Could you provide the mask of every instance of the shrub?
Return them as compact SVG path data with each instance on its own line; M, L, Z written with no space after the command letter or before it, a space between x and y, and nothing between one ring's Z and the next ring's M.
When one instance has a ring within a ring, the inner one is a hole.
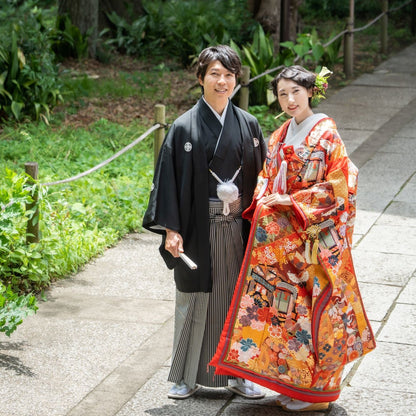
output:
M107 40L106 45L114 46L121 52L130 55L140 56L144 53L142 49L145 43L144 39L146 31L148 16L143 16L131 23L122 17L118 15L114 12L107 14L108 19L113 23L116 28L115 37ZM109 32L109 29L102 31L101 36L102 36Z
M26 295L19 295L13 292L10 286L6 288L3 284L0 283L0 332L4 332L8 337L16 330L18 325L20 325L26 316L36 313L37 309L36 300L35 296L30 294Z
M295 63L315 68L320 65L331 68L342 59L339 55L342 39L336 41L325 48L315 29L308 33L302 33L298 35L296 43L291 41L284 42L280 43L281 49L279 53L275 55L273 42L270 36L264 32L262 27L258 24L252 43L240 47L232 39L230 42L231 47L239 54L242 64L250 67L250 78L253 78L269 70L277 68L282 65L289 66ZM276 99L271 92L269 86L270 82L277 72L265 75L250 83L250 103L254 106L267 104L271 105Z
M42 22L42 12L38 9L33 9L20 19L15 21L11 27L7 41L0 45L0 119L14 119L19 121L27 116L35 120L42 118L47 121L50 115L50 111L62 98L60 89L61 85L58 78L58 69L54 61L54 55L50 48L49 37L46 29Z
M63 16L57 16L55 28L51 31L49 37L52 49L57 59L62 60L70 57L78 59L86 58L88 53L88 40L90 33L84 35L80 32L79 28L72 24L71 19L67 15Z
M168 55L179 59L183 65L190 65L202 49L211 44L228 43L232 38L240 42L244 41L252 34L253 23L244 0L216 0L207 2L203 0L172 0L168 2L151 0L143 1L145 15L131 23L113 13L108 16L116 28L116 34L105 43L115 46L120 50L136 56L143 56Z

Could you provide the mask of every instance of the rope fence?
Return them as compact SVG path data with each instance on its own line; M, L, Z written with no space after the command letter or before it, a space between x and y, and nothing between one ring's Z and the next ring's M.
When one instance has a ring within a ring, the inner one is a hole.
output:
M388 0L382 0L382 12L372 20L363 26L358 28L354 28L354 0L350 0L350 16L348 20L346 29L340 32L322 46L326 48L342 36L344 36L344 71L348 79L352 77L353 69L353 34L364 30L375 24L378 20L382 19L381 37L381 49L384 54L387 50L387 40L388 14L397 11L412 3L411 18L411 29L413 36L416 31L416 0L407 0L401 5L388 10ZM109 158L88 170L72 177L65 179L52 182L42 183L39 186L52 186L72 182L88 175L100 169L113 161L131 149L151 134L155 132L154 145L154 163L156 163L158 153L163 141L167 125L165 122L165 106L158 103L155 107L155 124L144 133L128 145ZM239 99L239 106L248 111L249 101L249 85L253 82L262 77L282 69L284 65L279 66L268 70L250 79L250 68L243 65L243 73L240 83L236 87L231 97L232 99L241 88L241 93ZM27 243L39 242L39 230L38 193L33 196L33 202L27 205L28 210L34 208L35 212L32 218L28 223L27 228ZM33 184L38 178L38 164L35 162L29 162L25 164L25 171L29 176ZM302 57L298 55L294 60L294 64ZM313 50L309 50L306 55L311 54ZM5 209L8 206L2 206L1 209Z
M163 126L159 123L157 123L154 125L143 134L139 137L109 158L90 169L75 176L65 179L47 183L42 183L41 186L49 186L67 183L71 182L86 176L89 174L94 172L100 169L110 163L117 158L131 149L152 133Z
M72 182L88 175L98 170L107 165L131 149L147 137L153 133L155 133L154 142L154 154L157 155L163 140L165 134L165 130L167 126L165 122L165 106L158 103L155 107L155 124L139 137L107 159L90 169L74 176L69 178L52 182L40 183L40 186L44 186L47 187ZM39 226L38 189L35 187L35 192L32 198L32 202L26 205L26 210L35 209L34 214L27 224L26 237L27 244L39 242L40 237ZM27 162L25 165L25 171L29 178L29 183L35 183L38 178L38 163L34 162ZM157 158L155 156L155 164Z

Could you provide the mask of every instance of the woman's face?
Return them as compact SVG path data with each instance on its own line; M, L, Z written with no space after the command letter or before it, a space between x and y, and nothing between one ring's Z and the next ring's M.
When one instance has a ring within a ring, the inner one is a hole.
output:
M199 81L204 89L204 96L206 100L214 109L222 111L224 108L236 85L236 75L224 67L220 61L217 60L210 63L207 69L204 79L199 76Z
M294 81L289 79L282 78L278 83L277 87L278 99L280 105L283 111L292 117L294 117L297 124L300 123L308 117L313 114L309 104L309 99L312 95L312 89L306 89L305 87L301 86Z

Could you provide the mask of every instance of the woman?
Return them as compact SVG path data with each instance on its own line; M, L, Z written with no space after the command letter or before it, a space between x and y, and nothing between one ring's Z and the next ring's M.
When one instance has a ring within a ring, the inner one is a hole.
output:
M242 210L250 206L258 174L261 170L266 150L260 126L254 117L233 105L229 99L232 93L241 70L241 63L237 54L228 46L219 45L202 50L197 63L197 76L204 95L193 108L174 121L161 148L157 164L148 208L142 226L152 231L161 233L163 237L160 251L169 268L173 268L176 286L175 321L175 331L171 370L168 379L174 384L167 397L178 399L190 397L200 385L211 387L229 387L234 392L250 398L259 398L264 396L257 387L250 383L223 376L214 377L213 369L207 370L208 363L215 352L224 323L238 276L249 231L249 223L241 218ZM179 257L183 252L197 264L197 269L191 269Z
M242 215L252 220L251 232L238 283L216 354L210 365L216 366L216 374L227 374L245 378L279 392L278 402L285 410L298 411L324 410L339 396L342 372L344 365L375 348L374 337L363 307L352 262L351 247L356 200L357 169L348 158L334 121L324 114L314 114L310 103L314 96L323 97L327 79L314 74L300 66L292 66L284 69L272 82L272 88L283 111L291 117L270 138L267 158L259 178L252 205Z

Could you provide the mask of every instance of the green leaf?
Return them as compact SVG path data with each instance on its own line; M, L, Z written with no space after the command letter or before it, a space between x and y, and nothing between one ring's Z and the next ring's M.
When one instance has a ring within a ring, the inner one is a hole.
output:
M315 60L316 61L318 62L321 58L325 52L325 51L324 47L320 44L317 44L312 47L312 53Z
M12 101L11 105L11 109L14 116L16 120L20 120L21 112L21 111L24 107L24 104L20 102Z

